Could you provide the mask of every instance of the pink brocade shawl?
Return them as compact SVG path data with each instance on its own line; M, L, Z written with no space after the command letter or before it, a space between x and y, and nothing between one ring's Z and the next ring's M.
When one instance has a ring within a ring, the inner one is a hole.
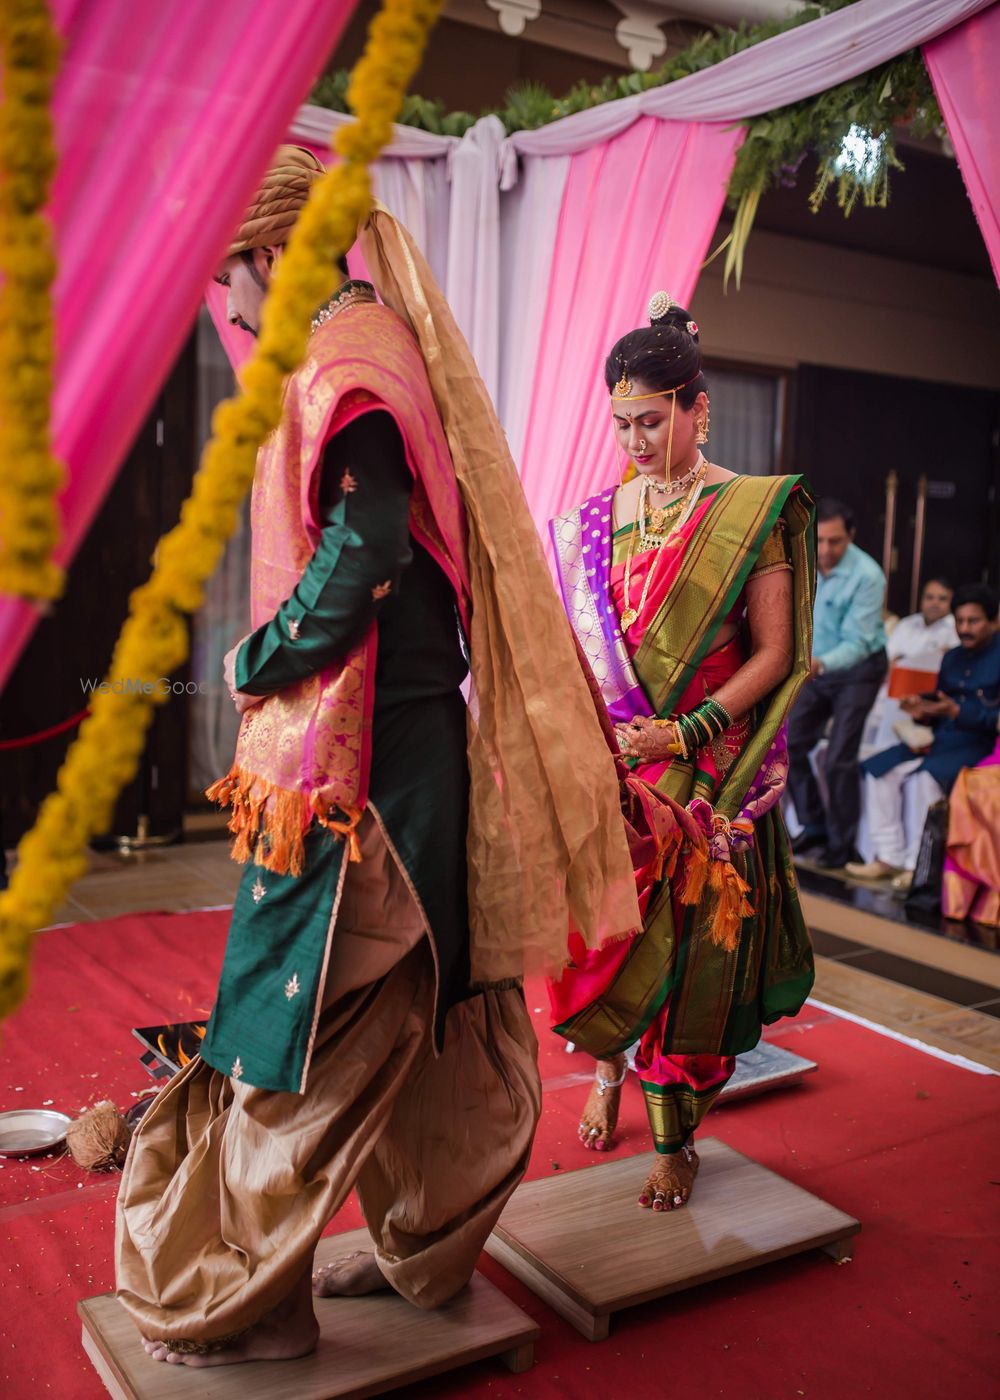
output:
M252 500L251 618L254 629L267 623L296 587L320 540L317 506L321 463L326 442L358 415L378 407L391 413L401 432L414 481L410 512L410 531L438 562L454 587L463 623L468 626L469 594L465 515L447 443L431 391L422 354L410 331L392 310L377 304L347 305L314 332L305 362L287 383L281 423L259 451ZM354 831L367 803L378 624L373 623L359 645L322 671L246 710L241 724L233 768L207 794L232 808L230 829L236 833L233 855L283 874L301 874L304 835L314 818L350 841L352 859L360 858Z

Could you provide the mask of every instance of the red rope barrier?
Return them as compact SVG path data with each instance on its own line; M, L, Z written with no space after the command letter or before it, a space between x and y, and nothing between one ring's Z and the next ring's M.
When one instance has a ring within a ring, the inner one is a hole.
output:
M10 750L33 746L58 735L80 724L90 713L89 708L84 708L78 714L51 727L33 734L14 739L0 740L0 751Z

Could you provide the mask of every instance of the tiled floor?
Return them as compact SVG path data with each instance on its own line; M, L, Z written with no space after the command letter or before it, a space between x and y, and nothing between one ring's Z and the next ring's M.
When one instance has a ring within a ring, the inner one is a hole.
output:
M875 948L869 947L813 926L811 930L814 949L820 955L943 999L958 1005L977 1009L1000 1018L1000 988L976 981Z
M917 909L883 881L863 881L852 879L843 871L824 871L807 859L798 858L797 863L798 876L802 892L841 904L859 914L871 915L887 922L933 934L949 941L1000 953L1000 930L972 922L945 919L939 912Z
M907 917L903 904L885 893L854 889L844 883L800 871L802 904L817 956L817 999L951 1052L976 1059L1000 1071L1000 960L989 938L944 920L924 919L918 923Z
M1000 1073L1000 1022L996 1017L911 988L866 971L851 961L818 956L816 985L813 994L816 1000L939 1049L974 1060Z
M210 814L186 825L183 842L133 853L90 852L90 870L73 888L69 897L53 918L54 923L87 922L111 918L119 914L150 910L178 912L232 904L242 869L231 861L223 818Z
M875 910L817 894L808 879L803 886L803 905L813 936L817 959L816 997L821 1001L953 1053L965 1055L1000 1071L1000 958L994 952L877 914ZM93 852L89 869L54 919L55 923L101 921L125 913L149 910L180 912L232 904L241 871L231 860L222 816L207 812L188 821L183 842L138 853Z

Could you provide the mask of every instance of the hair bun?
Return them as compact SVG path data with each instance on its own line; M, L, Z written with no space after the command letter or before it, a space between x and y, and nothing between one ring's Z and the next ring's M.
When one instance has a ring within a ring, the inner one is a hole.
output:
M651 327L663 326L685 331L697 342L699 334L699 326L690 316L690 312L678 303L665 291L658 291L650 299L647 307Z
M651 326L667 319L671 310L676 304L668 293L661 290L653 294L649 301L647 309Z

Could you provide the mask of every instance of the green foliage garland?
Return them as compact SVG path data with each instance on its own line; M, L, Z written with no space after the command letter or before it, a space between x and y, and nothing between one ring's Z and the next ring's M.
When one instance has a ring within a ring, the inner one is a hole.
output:
M896 150L895 129L904 124L919 137L941 130L942 119L920 51L911 50L851 80L802 101L746 120L746 138L736 157L727 192L727 203L734 215L733 231L726 243L725 281L734 273L739 286L746 244L760 198L769 187L795 185L804 159L812 151L819 171L808 202L815 213L832 190L846 216L860 200L868 207L884 207L888 202L890 169L904 169ZM673 82L710 67L746 49L851 4L856 0L829 0L824 6L810 6L788 19L707 32L655 70L607 77L597 84L580 82L559 99L539 83L523 83L508 90L503 107L495 111L508 132L535 130L563 117ZM410 95L405 101L399 122L438 134L460 137L478 120L471 112L448 112L440 102ZM346 111L346 71L321 77L310 100L335 111ZM842 158L844 143L854 127L871 138L858 145L863 158L846 164Z

